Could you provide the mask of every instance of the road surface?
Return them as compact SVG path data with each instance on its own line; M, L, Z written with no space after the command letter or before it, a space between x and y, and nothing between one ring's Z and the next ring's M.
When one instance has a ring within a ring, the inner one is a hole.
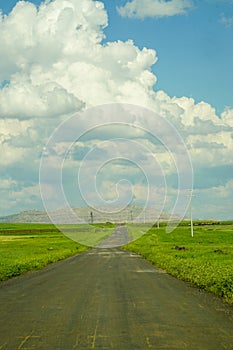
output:
M134 254L124 251L119 248L96 248L79 255L49 266L41 271L29 273L25 275L0 284L0 299L1 303L0 322L0 349L19 350L70 350L74 349L83 350L95 349L118 350L157 350L161 349L170 350L177 349L210 350L233 349L233 309L211 294L202 292L168 275Z
M99 248L111 248L115 247L122 246L132 241L132 237L129 235L127 230L125 226L119 226L121 225L117 226L111 235L97 246Z

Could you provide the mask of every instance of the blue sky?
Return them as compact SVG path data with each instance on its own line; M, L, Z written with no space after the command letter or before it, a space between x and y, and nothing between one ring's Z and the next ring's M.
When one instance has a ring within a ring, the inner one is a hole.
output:
M0 0L0 7L3 13L0 24L0 165L1 196L0 216L28 209L43 209L38 182L40 158L49 136L62 122L78 111L101 104L116 102L126 102L150 108L173 124L183 138L193 164L195 196L194 201L194 217L233 218L232 208L233 186L233 36L233 0L169 0L103 0L99 4L93 0L56 0L43 3L38 0L29 2ZM140 142L158 156L167 178L169 197L167 210L171 210L175 199L174 189L177 184L177 174L164 149L152 142L148 136L142 136L140 131L124 130L125 137ZM86 137L75 146L80 154L85 155L94 147L99 147L104 139L119 133L119 129L94 133L93 137ZM108 174L102 174L98 182L101 193L105 193L108 200L115 195L116 162L107 166ZM142 177L131 167L117 164L119 174L123 176L125 168L131 175L125 178L133 178L139 203L143 200L144 183L140 182ZM68 159L66 174L75 166L80 167L79 159ZM55 146L57 154L63 154L65 140ZM149 118L144 120L151 129L156 130L156 121ZM67 197L75 198L75 193L67 181ZM134 153L131 159L138 159ZM158 199L162 192L157 191Z
M162 18L146 18L142 20L138 19L121 18L116 11L116 6L119 6L126 1L104 1L109 14L109 26L106 30L107 40L114 40L120 39L125 40L132 38L139 47L145 46L156 50L159 58L158 63L152 68L158 79L156 89L163 89L171 96L193 96L196 101L206 101L216 108L218 112L222 112L225 106L232 106L233 100L233 71L232 67L233 47L233 25L229 26L224 25L221 21L222 16L233 18L233 3L229 1L196 1L193 8L184 16L180 15Z

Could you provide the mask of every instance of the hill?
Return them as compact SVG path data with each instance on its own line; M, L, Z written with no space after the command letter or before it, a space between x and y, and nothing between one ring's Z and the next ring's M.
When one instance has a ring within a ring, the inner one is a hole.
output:
M75 213L75 217L70 217L70 212L66 209L61 209L54 212L49 213L55 223L61 224L70 223L81 222L85 223L98 222L114 222L118 223L123 222L154 222L159 220L162 221L166 221L171 216L166 213L159 214L155 209L151 207L147 207L144 212L142 207L133 205L135 206L128 206L122 210L116 207L106 208L102 208L94 209L86 207L72 208L73 212ZM0 222L17 223L51 223L51 219L46 211L34 210L30 210L7 216L0 217Z

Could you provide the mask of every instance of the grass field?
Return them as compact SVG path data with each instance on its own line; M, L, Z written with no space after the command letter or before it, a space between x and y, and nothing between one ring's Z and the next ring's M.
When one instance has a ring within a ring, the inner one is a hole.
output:
M190 228L187 223L182 223L174 232L167 234L165 230L165 224L159 228L152 227L144 236L124 247L125 248L143 256L158 267L163 269L172 275L180 279L187 281L200 288L212 292L221 297L230 304L233 304L233 223L227 223L215 224L207 223L198 226L194 226L194 238L190 234ZM133 230L132 224L129 228L130 232L135 231L134 236L138 236L143 229L143 225L135 225Z
M63 235L54 225L44 224L0 224L0 280L5 280L31 270L41 269L48 264L55 262L84 251L88 249L88 247L70 239ZM97 244L106 237L113 231L113 225L109 224L96 224L92 226L88 225L72 225L66 226L66 230L69 230L69 235L81 239L83 235L83 241ZM91 231L91 238L88 237Z

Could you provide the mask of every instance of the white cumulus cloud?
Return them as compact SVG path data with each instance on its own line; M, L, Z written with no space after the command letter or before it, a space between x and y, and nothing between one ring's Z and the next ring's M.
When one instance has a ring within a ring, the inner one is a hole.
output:
M149 17L164 17L169 16L180 15L184 14L193 7L192 0L168 0L170 1L164 0L133 0L129 2L127 2L124 6L116 8L121 16L126 17L142 19Z
M225 108L225 109L221 116L223 122L227 125L231 127L233 127L233 108L227 107L229 108Z
M50 117L72 113L79 110L83 107L116 100L120 101L126 97L132 102L140 100L144 104L148 103L148 90L151 90L156 81L156 77L151 72L151 67L157 60L155 51L145 48L141 50L130 40L126 42L110 42L103 46L104 30L108 23L107 14L101 2L89 0L58 0L50 2L44 2L38 9L32 3L21 1L17 3L15 7L9 15L0 17L0 82L3 86L0 90L0 116L13 118Z

